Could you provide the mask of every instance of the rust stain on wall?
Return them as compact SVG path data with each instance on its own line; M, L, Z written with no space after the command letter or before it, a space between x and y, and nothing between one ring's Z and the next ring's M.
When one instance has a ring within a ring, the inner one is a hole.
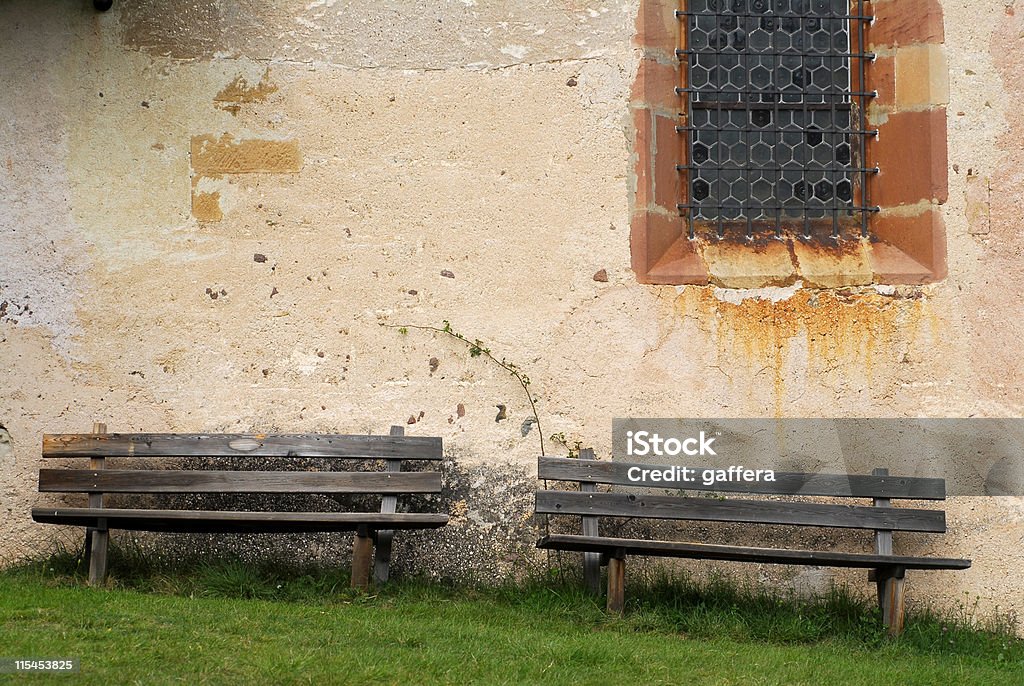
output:
M913 348L923 324L930 320L933 324L926 333L932 336L941 325L921 297L888 296L862 289L817 290L797 289L790 295L774 301L768 298L750 297L737 302L723 300L714 288L687 288L676 301L677 312L685 316L692 316L703 322L717 349L719 367L748 375L752 381L765 374L770 375L775 416L785 416L787 398L810 378L820 378L826 371L844 367L851 374L862 374L869 385L877 367L902 362L907 350Z
M791 251L786 242L777 240L751 241L724 239L726 240L703 240L699 243L712 283L726 288L755 288L763 286L786 286L796 281L796 271Z
M871 284L873 276L868 255L869 245L865 239L835 239L828 236L815 235L809 240L795 235L782 238L760 236L748 239L734 232L721 239L697 238L696 245L706 264L712 284L728 288L757 288L765 286L787 286L801 280L806 285L819 288L838 288Z
M815 241L795 240L790 243L796 269L807 285L823 288L838 288L870 284L874 277L870 264L868 240L843 240L825 239Z

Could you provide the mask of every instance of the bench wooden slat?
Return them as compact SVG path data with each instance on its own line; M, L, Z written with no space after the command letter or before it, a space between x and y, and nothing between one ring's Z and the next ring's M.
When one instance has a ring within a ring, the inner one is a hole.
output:
M540 457L538 464L538 479L591 482L625 486L682 489L686 490L786 495L939 500L945 499L945 481L941 478L776 472L774 481L702 484L699 480L704 467L696 467L697 482L692 483L645 480L639 482L628 479L629 468L662 470L664 466L607 461L591 461L553 457Z
M550 535L541 538L537 544L538 548L574 551L604 552L608 554L647 555L759 563L815 565L863 568L947 569L968 569L971 565L971 560L804 550L774 549L667 541L578 536L574 535Z
M207 456L310 457L364 459L405 459L442 460L442 440L438 437L399 437L380 435L284 434L158 434L148 433L126 434L44 434L42 457L174 457Z
M33 508L32 517L36 522L81 526L96 526L98 520L104 519L108 528L166 532L195 533L226 532L257 532L278 533L301 532L352 531L359 528L414 529L443 527L448 521L448 515L429 513L350 513L217 511L98 508Z
M881 529L941 533L946 531L944 511L774 501L728 500L704 498L615 493L589 493L541 490L536 493L536 512L543 514L563 514L715 521L850 528Z
M439 472L293 472L188 470L84 470L40 469L39 490L43 492L130 493L393 493L439 493L441 489L441 476Z

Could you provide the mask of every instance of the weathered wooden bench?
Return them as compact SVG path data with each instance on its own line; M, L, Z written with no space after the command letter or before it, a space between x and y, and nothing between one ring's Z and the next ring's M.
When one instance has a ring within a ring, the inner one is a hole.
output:
M109 531L113 529L187 533L285 533L355 531L351 583L356 589L368 586L372 557L376 582L388 579L392 537L394 530L436 528L448 523L448 515L430 512L397 512L397 497L409 494L435 494L441 492L441 474L437 471L402 471L403 462L439 462L442 458L441 438L404 436L402 427L393 427L391 435L257 434L107 434L105 425L97 423L92 434L43 435L42 458L89 458L89 468L40 469L39 492L88 493L88 507L35 507L31 514L36 522L87 527L86 540L90 584L102 583L106 578ZM341 494L381 494L379 511L319 512L178 509L171 507L112 507L104 503L104 494L314 494L332 497ZM250 458L260 466L268 461L255 458L336 458L363 468L346 471L207 469L206 464L236 462L243 465ZM182 458L201 458L203 469L152 468L149 457L157 461ZM382 459L386 471L367 470ZM111 469L110 460L122 463Z
M594 460L592 451L583 450L580 459L540 457L537 476L544 480L579 482L579 491L539 490L536 494L535 512L544 515L574 515L582 517L582 535L547 534L538 541L538 548L584 552L584 578L593 591L600 590L600 565L608 565L607 607L610 612L622 613L624 602L625 560L628 555L657 556L742 562L863 568L870 569L869 579L876 582L884 623L892 636L902 632L905 572L909 569L969 569L971 560L895 555L892 548L893 531L943 533L946 529L944 510L891 508L892 499L944 500L946 483L941 479L888 476L887 470L877 469L870 475L775 473L776 481L725 482L690 487L691 491L731 492L771 496L822 496L871 499L872 505L849 505L807 501L696 497L692 494L653 495L640 492L598 492L597 484L663 489L679 487L649 478L640 482L628 478L630 466L649 469L653 466ZM874 553L767 548L643 539L606 537L599 534L599 517L710 521L807 527L830 527L874 530Z

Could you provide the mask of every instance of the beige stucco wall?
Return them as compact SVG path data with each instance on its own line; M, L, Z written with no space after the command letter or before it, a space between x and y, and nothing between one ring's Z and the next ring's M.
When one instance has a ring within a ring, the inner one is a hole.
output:
M0 513L4 518L0 560L10 560L43 544L54 532L30 521L42 432L84 431L104 420L112 431L279 431L384 432L395 422L414 434L442 436L457 468L474 475L454 511L463 536L491 541L459 562L487 569L530 548L529 476L539 449L536 428L522 435L529 405L513 379L444 337L413 329L404 335L381 324L451 325L521 367L531 378L545 437L558 432L607 456L615 416L1022 416L1024 236L1020 229L1023 183L1024 8L1010 0L944 1L950 79L948 240L949 278L932 286L825 291L791 288L760 295L709 288L639 286L629 268L630 129L626 105L638 58L631 43L638 2L438 0L427 2L119 2L105 15L78 1L39 3L22 0L0 3L0 303ZM1020 499L977 499L948 502L950 533L915 550L975 558L969 572L911 575L911 598L948 604L978 598L981 610L1024 610L1024 505ZM227 155L226 167L197 168L195 140L249 142L253 154ZM521 479L515 506L491 507L509 496L499 480ZM498 404L507 406L507 420L495 422Z

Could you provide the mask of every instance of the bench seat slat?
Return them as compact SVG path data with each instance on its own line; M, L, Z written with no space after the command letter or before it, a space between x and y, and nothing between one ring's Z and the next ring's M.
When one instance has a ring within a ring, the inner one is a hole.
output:
M429 513L416 513L304 512L270 512L129 509L109 508L33 508L32 517L37 522L67 525L97 527L102 519L108 529L190 533L219 532L260 532L277 533L300 532L351 531L363 526L372 529L410 529L439 528L448 522L448 515Z
M787 495L872 498L893 498L939 500L945 499L945 481L941 478L778 472L774 474L776 481L732 482L715 483L706 486L700 481L690 484L684 482L638 481L629 479L629 470L634 467L640 470L662 469L666 466L607 461L592 461L553 457L540 457L538 464L538 479L590 482L614 485L655 488L683 488L687 490ZM697 479L705 468L695 466Z
M441 491L441 474L437 472L347 472L170 470L90 470L40 469L39 490L45 492L126 493L437 493Z
M853 553L826 551L775 549L637 539L629 539L552 534L541 538L537 544L537 548L590 552L600 552L608 554L645 555L759 563L811 565L863 568L945 569L968 569L971 565L971 560Z
M589 493L542 490L536 493L535 512L542 514L562 514L692 520L850 528L878 529L941 533L946 531L944 511L775 501L721 500L713 498L663 496L617 493Z
M162 434L146 433L112 434L44 434L42 457L178 457L201 456L315 457L361 459L407 459L442 460L442 438L410 436L314 434Z

